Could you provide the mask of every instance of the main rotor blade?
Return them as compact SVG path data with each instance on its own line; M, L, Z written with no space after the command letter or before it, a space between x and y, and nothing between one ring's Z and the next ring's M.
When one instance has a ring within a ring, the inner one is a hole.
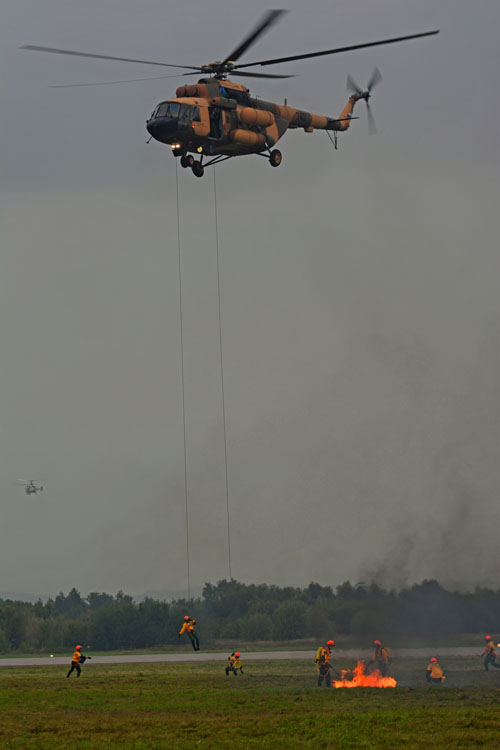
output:
M187 69L195 71L200 71L200 67L170 64L154 61L133 59L129 58L117 57L77 51L45 47L34 45L23 45L20 49L66 55L75 56L98 59L103 59L117 61L121 61L152 65Z
M241 72L236 70L234 71L229 71L229 76L236 76L257 78L278 79L282 79L294 77L298 77L295 75L265 74L261 73Z
M269 27L276 23L279 17L288 11L282 10L269 10L265 15L261 22L257 26L241 43L233 52L224 59L222 63L223 65L230 61L236 61Z
M311 53L271 59L235 66L238 68L244 68L258 65L262 66L316 57L335 54L343 52L389 44L396 43L417 38L438 34L440 30L435 30L426 32L367 43L347 46Z
M157 80L175 78L198 74L194 71L188 73L173 75L150 77L131 79L112 81L79 83L69 84L57 84L48 86L52 88L83 87L88 86L97 86L127 83L139 81L143 82L144 81Z
M367 90L370 92L381 80L382 82L382 76L378 67L375 67L373 71L372 75L367 85Z

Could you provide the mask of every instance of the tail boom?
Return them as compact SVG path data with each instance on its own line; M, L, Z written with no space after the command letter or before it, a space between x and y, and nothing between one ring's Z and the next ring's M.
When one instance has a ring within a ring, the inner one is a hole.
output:
M305 132L312 132L316 129L343 131L348 130L353 114L354 106L358 100L365 97L357 93L353 93L350 97L344 108L337 119L326 116L295 109L287 106L277 107L278 111L278 115L288 122L288 128L292 129L299 128L303 128Z

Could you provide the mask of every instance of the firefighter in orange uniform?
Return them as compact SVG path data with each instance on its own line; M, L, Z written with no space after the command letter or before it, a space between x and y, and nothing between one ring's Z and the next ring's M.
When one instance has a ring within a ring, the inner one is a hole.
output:
M369 669L368 671L378 670L383 677L388 676L389 666L389 652L387 648L383 647L379 640L375 640L374 643L375 648L373 657L368 664Z
M487 672L490 665L496 668L500 669L500 665L496 661L496 652L495 645L490 635L485 636L486 643L485 648L483 653L484 659L484 667Z
M427 682L437 684L443 684L446 679L444 675L441 667L438 663L436 658L432 657L427 667L426 674L426 678Z
M242 663L240 657L240 652L233 652L228 658L229 664L225 667L226 677L232 671L235 676L237 675L238 671L243 675Z
M318 671L318 679L317 683L318 687L321 687L324 679L327 687L331 687L331 671L332 667L331 662L331 653L334 646L335 645L333 640L328 640L325 646L320 646L317 651L314 661L316 663Z
M72 658L71 665L70 669L67 674L67 679L75 669L77 673L77 677L80 677L81 673L81 666L87 659L91 659L91 657L86 657L81 653L82 647L81 645L76 645L74 653Z
M183 633L186 632L190 640L194 650L196 651L200 650L200 646L199 639L197 633L195 629L196 620L187 615L184 618L184 622L178 636L179 639Z

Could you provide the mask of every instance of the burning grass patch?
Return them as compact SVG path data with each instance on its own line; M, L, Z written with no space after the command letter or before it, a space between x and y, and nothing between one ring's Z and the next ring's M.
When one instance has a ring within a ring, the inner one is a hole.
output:
M367 674L364 661L358 661L356 667L352 670L341 670L341 679L333 682L334 688L352 688L363 687L386 688L395 688L398 682L393 677L383 676L378 669Z

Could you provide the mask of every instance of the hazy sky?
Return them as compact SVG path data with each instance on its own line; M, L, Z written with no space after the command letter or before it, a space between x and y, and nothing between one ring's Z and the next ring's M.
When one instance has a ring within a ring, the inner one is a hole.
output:
M347 73L363 84L378 64L384 79L372 96L378 135L367 136L365 106L335 153L325 133L290 132L280 143L284 161L278 170L251 156L217 167L224 370L233 576L247 582L336 584L347 578L397 584L432 576L450 584L499 584L500 398L499 97L499 1L313 0L306 5L292 0L289 14L245 55L248 61L441 28L439 37L280 66L298 78L250 84L254 95L335 116L345 104ZM5 0L0 11L1 86L0 461L0 590L48 594L70 589L139 592L187 588L175 168L169 148L146 141L145 120L157 102L174 94L179 78L93 88L53 89L48 85L161 75L161 68L19 51L19 45L35 44L194 65L224 58L255 24L269 3L144 0ZM228 576L213 183L210 169L202 180L180 171L181 222L191 583L196 586ZM14 481L22 476L45 478L43 495L27 497Z

